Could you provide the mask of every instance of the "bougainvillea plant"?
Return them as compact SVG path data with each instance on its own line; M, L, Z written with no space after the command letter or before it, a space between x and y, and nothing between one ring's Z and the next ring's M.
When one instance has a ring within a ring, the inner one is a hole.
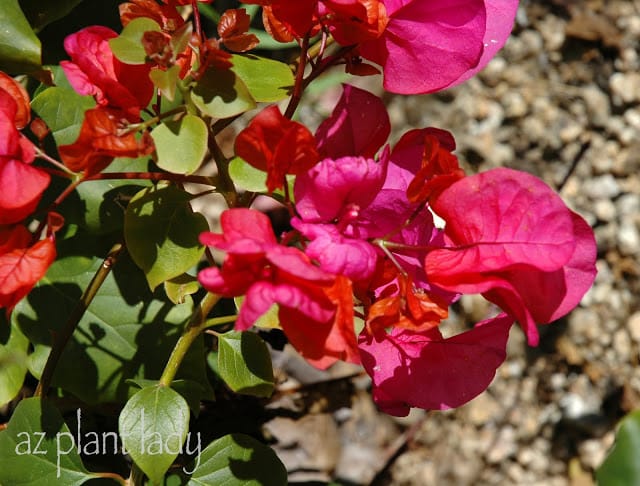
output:
M387 142L392 129L383 101L369 92L346 83L332 112L313 132L295 117L308 85L329 70L341 70L354 76L382 75L384 90L407 95L430 93L458 85L480 71L506 42L518 7L518 0L256 0L225 10L209 0L134 0L119 4L119 26L86 25L63 38L64 60L42 66L40 41L33 31L61 17L78 2L58 1L40 9L8 0L6 34L12 40L0 42L0 87L0 307L4 308L0 352L0 403L11 402L34 386L33 397L21 399L0 434L1 484L79 484L95 478L122 484L158 484L171 475L188 484L286 484L286 471L269 447L223 421L202 437L196 423L203 402L214 408L236 394L269 397L275 383L267 342L282 336L311 364L323 370L340 360L360 365L371 378L373 400L383 412L402 417L413 407L440 410L463 405L487 388L504 359L509 330L517 322L532 347L539 343L538 325L551 323L575 308L594 280L596 251L592 229L546 184L530 174L505 168L467 175L458 163L454 134L433 126L408 130L394 144ZM496 313L456 336L443 329L449 307L463 294L479 294L495 305ZM274 229L270 217L255 206L258 196L287 211L287 224ZM82 422L83 413L100 409L118 417L113 431ZM197 199L218 192L225 207L212 219L213 211ZM93 458L107 454L117 458L111 472ZM292 52L290 64L279 61ZM228 144L230 126L236 131Z

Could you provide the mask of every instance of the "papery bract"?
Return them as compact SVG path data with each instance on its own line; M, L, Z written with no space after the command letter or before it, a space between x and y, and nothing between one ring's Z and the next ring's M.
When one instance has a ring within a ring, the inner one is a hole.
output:
M324 21L335 40L343 46L352 45L378 38L383 32L388 23L388 19L384 2L379 0L325 0L320 3L319 15Z
M384 182L389 151L385 151L380 162L360 157L343 157L336 160L326 158L310 170L297 177L294 189L300 219L292 218L291 225L312 241L306 248L306 254L318 261L321 267L329 272L344 275L354 280L361 280L370 277L375 269L377 258L376 250L359 232L358 223L361 211L373 201Z
M244 3L253 4L257 4L263 6L263 18L265 27L268 32L273 35L276 40L283 42L287 42L294 38L301 38L310 33L315 21L315 17L318 0L298 0L294 2L287 0L249 0Z
M236 323L236 329L245 330L252 326L273 304L277 304L280 324L294 346L305 357L317 366L325 367L339 359L355 360L355 333L350 337L344 330L348 307L338 293L347 287L347 282L336 280L335 276L326 273L311 263L306 255L296 248L282 246L277 243L267 216L254 210L238 208L225 211L221 216L222 234L206 233L201 234L201 242L227 251L222 268L212 267L202 270L197 277L207 290L228 297L245 295Z
M325 368L339 359L355 362L359 360L353 328L353 304L349 283L346 279L329 275L312 265L304 254L295 248L282 247L276 241L267 218L264 214L248 209L226 210L221 217L222 234L205 233L200 237L203 243L225 250L227 254L221 269L214 267L200 271L199 280L207 289L225 296L234 296L246 294L236 322L236 329L249 329L272 305L277 304L280 324L292 345L308 360L317 367Z
M576 307L584 295L593 284L596 273L595 263L597 255L597 249L592 229L582 217L571 212L572 227L576 241L576 247L570 259L562 268L552 272L532 272L530 268L516 265L505 274L505 280L483 294L489 300L495 303L522 322L531 321L542 324L546 324L561 318ZM529 332L529 342L533 345L537 345L537 333Z
M373 274L378 258L378 254L375 248L368 242L364 240L344 236L334 224L307 224L294 217L291 222L293 227L299 231L307 238L311 240L305 249L305 254L319 263L321 268L327 272L346 276L355 281L367 279Z
M313 36L323 27L330 31L338 43L346 46L374 39L380 36L387 24L387 17L384 3L379 0L301 0L294 2L287 0L251 0L246 3L263 5L263 19L266 30L277 40L281 42L288 42L295 38L300 39L308 35Z
M244 9L228 9L223 13L218 24L218 32L221 42L230 50L237 52L245 52L251 50L259 44L258 38L253 34L247 34L250 26L250 18Z
M424 203L436 197L445 189L458 180L462 179L466 175L460 167L457 157L451 153L455 148L455 142L449 143L450 132L433 129L425 129L424 146L422 161L422 165L407 189L407 198L414 203Z
M357 340L354 329L354 304L352 283L348 278L341 276L337 276L334 284L330 287L325 289L326 294L334 305L336 309L336 313L331 331L324 343L324 362L319 362L313 363L320 368L325 368L334 362L336 358L345 362L360 363L360 355L357 344Z
M384 332L385 328L405 329L415 332L424 332L436 327L448 316L448 302L437 295L432 295L415 287L411 277L403 275L397 276L398 290L388 297L379 298L368 309L366 324L371 333Z
M425 268L430 282L446 290L462 293L482 293L487 299L495 302L519 321L533 346L539 341L536 323L546 323L575 306L591 284L595 276L595 243L592 232L582 220L569 210L559 196L540 180L526 173L500 168L462 179L445 190L432 204L434 211L445 220L445 248L429 251L425 261Z
M445 88L449 88L459 84L467 80L476 74L484 68L504 45L512 31L519 3L519 0L484 0L487 20L483 40L483 50L480 59L475 67L466 71L451 84Z
M316 131L315 135L321 157L335 159L345 156L359 156L372 159L388 138L391 128L388 114L382 100L365 90L349 85L343 85L343 92L330 117L323 121Z
M50 176L41 169L32 165L35 155L35 149L32 143L18 132L15 123L24 121L26 117L12 95L0 87L0 225L16 223L23 220L36 209L44 191L49 186ZM18 101L22 101L22 97L18 97Z
M170 6L158 4L155 0L133 0L130 2L121 3L119 6L120 19L123 26L126 26L132 19L143 17L154 20L164 30L170 32L174 31L184 24L184 20L174 6Z
M149 77L150 64L130 65L118 60L113 54L107 40L117 37L117 33L106 27L100 26L90 26L66 37L63 44L72 61L62 61L60 64L73 88L81 95L93 95L100 106L106 106L123 110L133 122L138 121L140 110L146 107L151 99L154 91L153 85Z
M30 102L29 96L24 87L5 73L0 71L0 91L5 91L10 97L14 101L14 105L6 106L6 102L2 102L0 109L6 113L9 109L13 114L13 125L18 129L22 129L28 124L31 117Z
M382 186L385 179L388 157L380 162L362 157L342 157L338 159L324 159L308 171L297 176L294 191L297 211L305 222L330 222L344 215L348 217L347 211L360 209L371 203Z
M142 155L149 155L153 150L153 142L147 131L138 138L135 133L127 130L123 122L126 122L126 114L118 110L98 107L85 112L85 116L78 139L72 144L59 146L58 150L63 161L67 167L74 171L84 171L86 175L91 175L99 172L109 165L115 157L128 157L135 158Z
M55 258L56 252L52 237L48 237L29 246L31 235L22 225L0 229L0 307L5 307L8 314L20 300L29 293L36 283L43 277Z
M316 164L319 158L314 137L308 129L302 124L289 120L283 116L277 106L273 105L264 109L252 119L248 126L238 134L235 143L235 153L254 167L267 172L267 179L266 184L269 191L283 187L285 174L302 174Z
M421 247L429 245L437 235L431 213L426 208L407 222L420 204L407 199L407 189L421 169L426 138L435 137L445 151L455 150L455 142L449 132L433 128L411 131L401 138L389 155L388 148L381 153L379 163L370 158L355 157L360 151L373 156L385 142L389 132L389 119L383 104L379 98L363 90L345 85L342 96L329 118L322 123L316 133L320 151L327 157L309 171L298 176L294 188L297 209L300 219L294 218L291 224L311 241L305 251L327 271L345 275L357 281L366 279L372 275L380 252L368 241L391 233L393 242ZM419 287L427 288L422 262L424 251L396 255ZM423 181L439 171L441 164L435 164L435 171L428 167L422 177Z
M445 339L437 328L424 332L414 332L400 329L372 334L365 328L359 338L362 363L373 381L373 399L385 413L398 416L407 416L411 407L440 410L457 407L469 401L487 388L506 356L506 344L513 319L504 313L496 317L476 324L473 329Z
M503 46L512 28L518 4L518 0L384 0L389 21L384 32L378 39L362 44L360 50L362 56L382 66L384 74L384 86L388 91L405 94L428 93L451 87L465 80L486 65L499 48Z

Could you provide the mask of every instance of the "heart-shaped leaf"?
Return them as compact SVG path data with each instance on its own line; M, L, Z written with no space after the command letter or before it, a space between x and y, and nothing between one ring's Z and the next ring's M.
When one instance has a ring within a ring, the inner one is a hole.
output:
M182 446L187 436L189 421L189 408L187 403L180 394L168 387L158 385L150 387L143 388L132 396L123 409L119 417L119 433L125 448L134 461L151 480L155 484L160 482L165 473L182 450Z
M254 100L258 102L274 102L287 98L291 94L294 83L294 77L291 69L287 64L274 60L260 57L253 55L246 55L234 54L232 58L233 67L231 69L245 84Z
M29 342L27 338L20 330L17 326L13 325L9 327L5 321L4 317L0 317L0 326L4 326L0 331L0 405L4 405L17 396L23 385L27 370L27 350L29 346ZM7 335L6 339L2 338L6 331Z
M53 384L89 404L108 402L124 403L130 394L129 379L158 378L162 372L185 323L193 312L193 303L190 298L180 305L174 305L160 292L154 295L149 291L142 271L124 254L118 260L82 318L75 333L65 347L53 378ZM106 237L96 239L79 230L75 236L57 242L59 258L31 293L16 306L11 317L33 344L34 350L29 356L30 372L39 378L50 349L51 335L63 328L82 293L103 263L103 258L92 255L104 255L111 244ZM197 339L187 354L177 377L193 380L210 390L206 377L202 337ZM105 248L96 248L98 240Z
M160 186L143 190L134 197L128 205L125 216L125 239L130 253L134 261L145 273L149 285L152 290L162 282L181 275L198 263L204 251L204 246L199 243L199 234L209 228L203 214L192 212L189 202L194 196L174 186Z
M180 174L190 174L197 170L202 162L207 151L208 139L208 131L206 125L202 119L193 115L187 115L177 121L169 121L162 123L152 130L151 135L154 141L157 155L157 165L167 171Z
M33 111L37 113L39 117L43 119L51 131L57 145L71 144L75 142L80 132L85 112L95 106L95 102L91 96L81 96L71 89L62 87L52 87L39 92L33 99L31 105Z
M163 97L172 102L175 98L175 93L179 77L180 67L179 65L175 65L165 70L155 67L150 70L149 76L154 84L161 92Z
M36 398L29 398L21 401L16 408L6 430L0 432L0 457L2 457L2 468L0 468L0 484L17 486L26 485L62 484L71 486L80 485L96 476L86 470L78 454L75 439L64 422L60 413L50 402Z
M108 41L114 55L121 61L128 64L144 64L147 56L141 39L146 31L153 31L157 32L161 31L160 26L152 19L145 17L139 17L130 21L124 28L119 36Z
M238 393L260 396L270 396L273 391L274 381L272 364L268 350L264 342L257 334L246 331L244 332L231 332L219 335L218 372L222 378L232 390Z
M245 112L252 109L256 106L255 102L249 91L243 81L230 70L217 70L209 69L193 88L191 95L193 102L203 113L212 117L222 119L231 117Z
M202 452L191 464L188 470L194 472L186 486L222 485L229 486L285 486L287 482L287 471L272 449L249 436L242 434L230 434L216 440L207 446Z
M229 174L236 185L246 190L253 192L266 192L267 190L266 183L267 173L250 165L240 157L234 157L229 164Z
M65 200L60 209L65 216L65 221L69 224L76 224L95 235L102 235L122 230L124 222L124 216L127 203L132 197L145 187L151 184L148 180L106 179L102 180L89 181L78 186L74 194ZM109 172L143 172L147 170L148 163L145 159L116 158L109 166Z

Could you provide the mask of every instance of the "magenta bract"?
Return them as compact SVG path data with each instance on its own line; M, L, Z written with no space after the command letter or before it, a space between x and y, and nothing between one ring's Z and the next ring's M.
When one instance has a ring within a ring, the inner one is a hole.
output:
M496 317L479 323L471 330L445 339L437 328L421 333L399 330L373 335L364 330L359 337L362 363L374 382L373 399L383 411L392 415L403 416L408 414L410 407L441 410L460 406L484 391L493 379L496 370L506 358L506 344L513 319L504 313Z
M588 289L595 278L595 241L585 222L569 210L557 194L540 180L526 173L501 168L465 178L450 186L434 203L433 210L445 220L445 247L429 252L425 261L425 269L430 282L447 290L462 293L481 293L518 319L533 346L539 341L535 323L546 323L562 315L577 303Z
M518 4L518 0L384 0L389 20L386 29L380 38L364 43L361 47L361 52L364 57L382 66L384 75L384 87L389 91L404 94L428 93L451 87L467 79L484 67L504 44L512 28Z

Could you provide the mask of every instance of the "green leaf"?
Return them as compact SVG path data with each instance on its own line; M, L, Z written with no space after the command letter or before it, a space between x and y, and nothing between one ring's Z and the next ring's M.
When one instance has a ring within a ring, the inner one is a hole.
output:
M183 274L164 282L165 291L169 299L175 304L180 304L184 303L187 296L194 294L199 290L200 286L196 277L194 277L188 274Z
M145 63L147 55L143 46L142 39L145 32L150 31L161 32L160 26L153 20L147 17L139 17L130 21L124 28L119 36L108 41L114 55L121 61L128 64L136 65Z
M219 335L218 370L221 377L234 392L258 396L269 396L273 393L274 380L271 359L266 345L257 334L250 332L231 332Z
M124 218L126 206L129 200L142 189L151 185L150 181L144 180L99 180L85 182L77 187L76 193L67 200L61 209L67 222L75 222L93 234L100 235L122 230L124 223ZM116 158L109 166L109 172L142 172L147 170L147 161L141 158L136 159L124 158Z
M172 102L175 98L175 93L179 79L180 65L175 65L165 70L155 67L150 70L149 76L155 87L161 91L163 97Z
M17 0L2 0L2 19L0 31L0 70L13 74L27 73L39 70L41 66L41 44L24 15Z
M5 329L10 333L6 340L0 337L0 406L5 404L17 396L23 385L27 370L27 350L29 346L29 342L27 338L16 325L1 329L0 334L4 333ZM5 325L6 323L1 319L0 325Z
M159 483L170 466L181 451L184 442L187 436L189 421L189 408L186 401L175 391L170 388L159 385L142 389L132 396L123 409L119 417L119 433L125 448L134 461L153 483Z
M43 90L35 96L31 104L33 111L37 113L39 117L43 119L52 132L52 134L57 145L71 144L76 141L79 134L84 117L85 111L94 107L95 103L92 97L79 95L73 90L61 87L52 87Z
M65 16L74 8L83 1L81 0L48 0L44 2L41 0L20 0L21 7L30 24L36 32L40 30L47 25Z
M275 102L289 97L293 89L294 81L293 73L291 69L287 64L277 61L248 54L233 54L232 59L233 66L231 69L246 85L252 97L258 102Z
M240 187L248 191L255 192L267 192L266 181L267 173L252 166L241 158L236 156L229 163L229 174L235 184Z
M109 402L124 403L133 389L127 381L136 378L157 379L161 374L184 325L193 311L193 303L190 298L183 305L174 305L161 292L151 294L142 272L127 255L120 257L78 325L77 329L65 348L53 378L53 385L89 404ZM60 331L66 323L82 293L102 264L103 258L93 254L105 255L111 243L106 239L106 249L99 250L94 246L106 238L87 237L86 233L80 231L72 239L58 241L59 258L30 294L17 305L12 314L12 319L30 340L35 348L30 357L30 372L39 378L50 348L51 334ZM176 378L193 380L210 390L206 376L204 341L200 336L189 350Z
M37 398L28 398L20 402L16 408L6 430L0 432L0 457L2 457L2 468L0 468L0 484L16 486L23 485L36 486L54 484L62 484L70 486L80 485L96 476L86 470L78 454L74 439L58 410L48 401Z
M202 162L207 151L208 143L208 133L207 126L201 118L193 115L187 115L177 121L168 121L160 124L152 130L151 135L154 141L157 155L157 165L163 169L173 173L184 174L190 174L196 171Z
M224 119L243 113L254 108L257 105L243 81L230 70L219 70L209 69L193 88L191 94L192 100L196 107L205 114L215 118Z
M625 486L629 485L640 484L640 463L638 454L640 450L640 410L637 410L627 415L620 423L619 427L614 445L609 454L601 466L597 469L595 473L598 485L603 486Z
M215 397L199 383L192 380L173 380L171 383L171 388L179 393L187 402L192 413L197 417L200 411L200 406L201 400L206 399L211 400ZM139 379L132 379L127 382L134 384L141 389L158 385L159 380Z
M203 486L214 485L237 486L285 486L287 482L287 471L272 449L249 436L242 434L230 434L216 440L207 446L202 452L190 465L188 470L194 472L186 486Z
M252 166L241 158L236 156L229 162L229 174L235 185L247 191L263 193L269 192L266 186L266 179L267 173ZM295 175L288 175L285 176L289 186L289 194L292 198L294 193L293 188L295 181ZM278 189L273 193L279 195L284 195L283 189Z
M152 290L162 282L181 275L198 263L204 251L204 246L199 243L199 234L209 228L204 215L192 211L189 202L194 196L174 186L160 186L143 190L134 197L127 208L125 216L125 239L130 253L134 261L145 273L149 285Z

